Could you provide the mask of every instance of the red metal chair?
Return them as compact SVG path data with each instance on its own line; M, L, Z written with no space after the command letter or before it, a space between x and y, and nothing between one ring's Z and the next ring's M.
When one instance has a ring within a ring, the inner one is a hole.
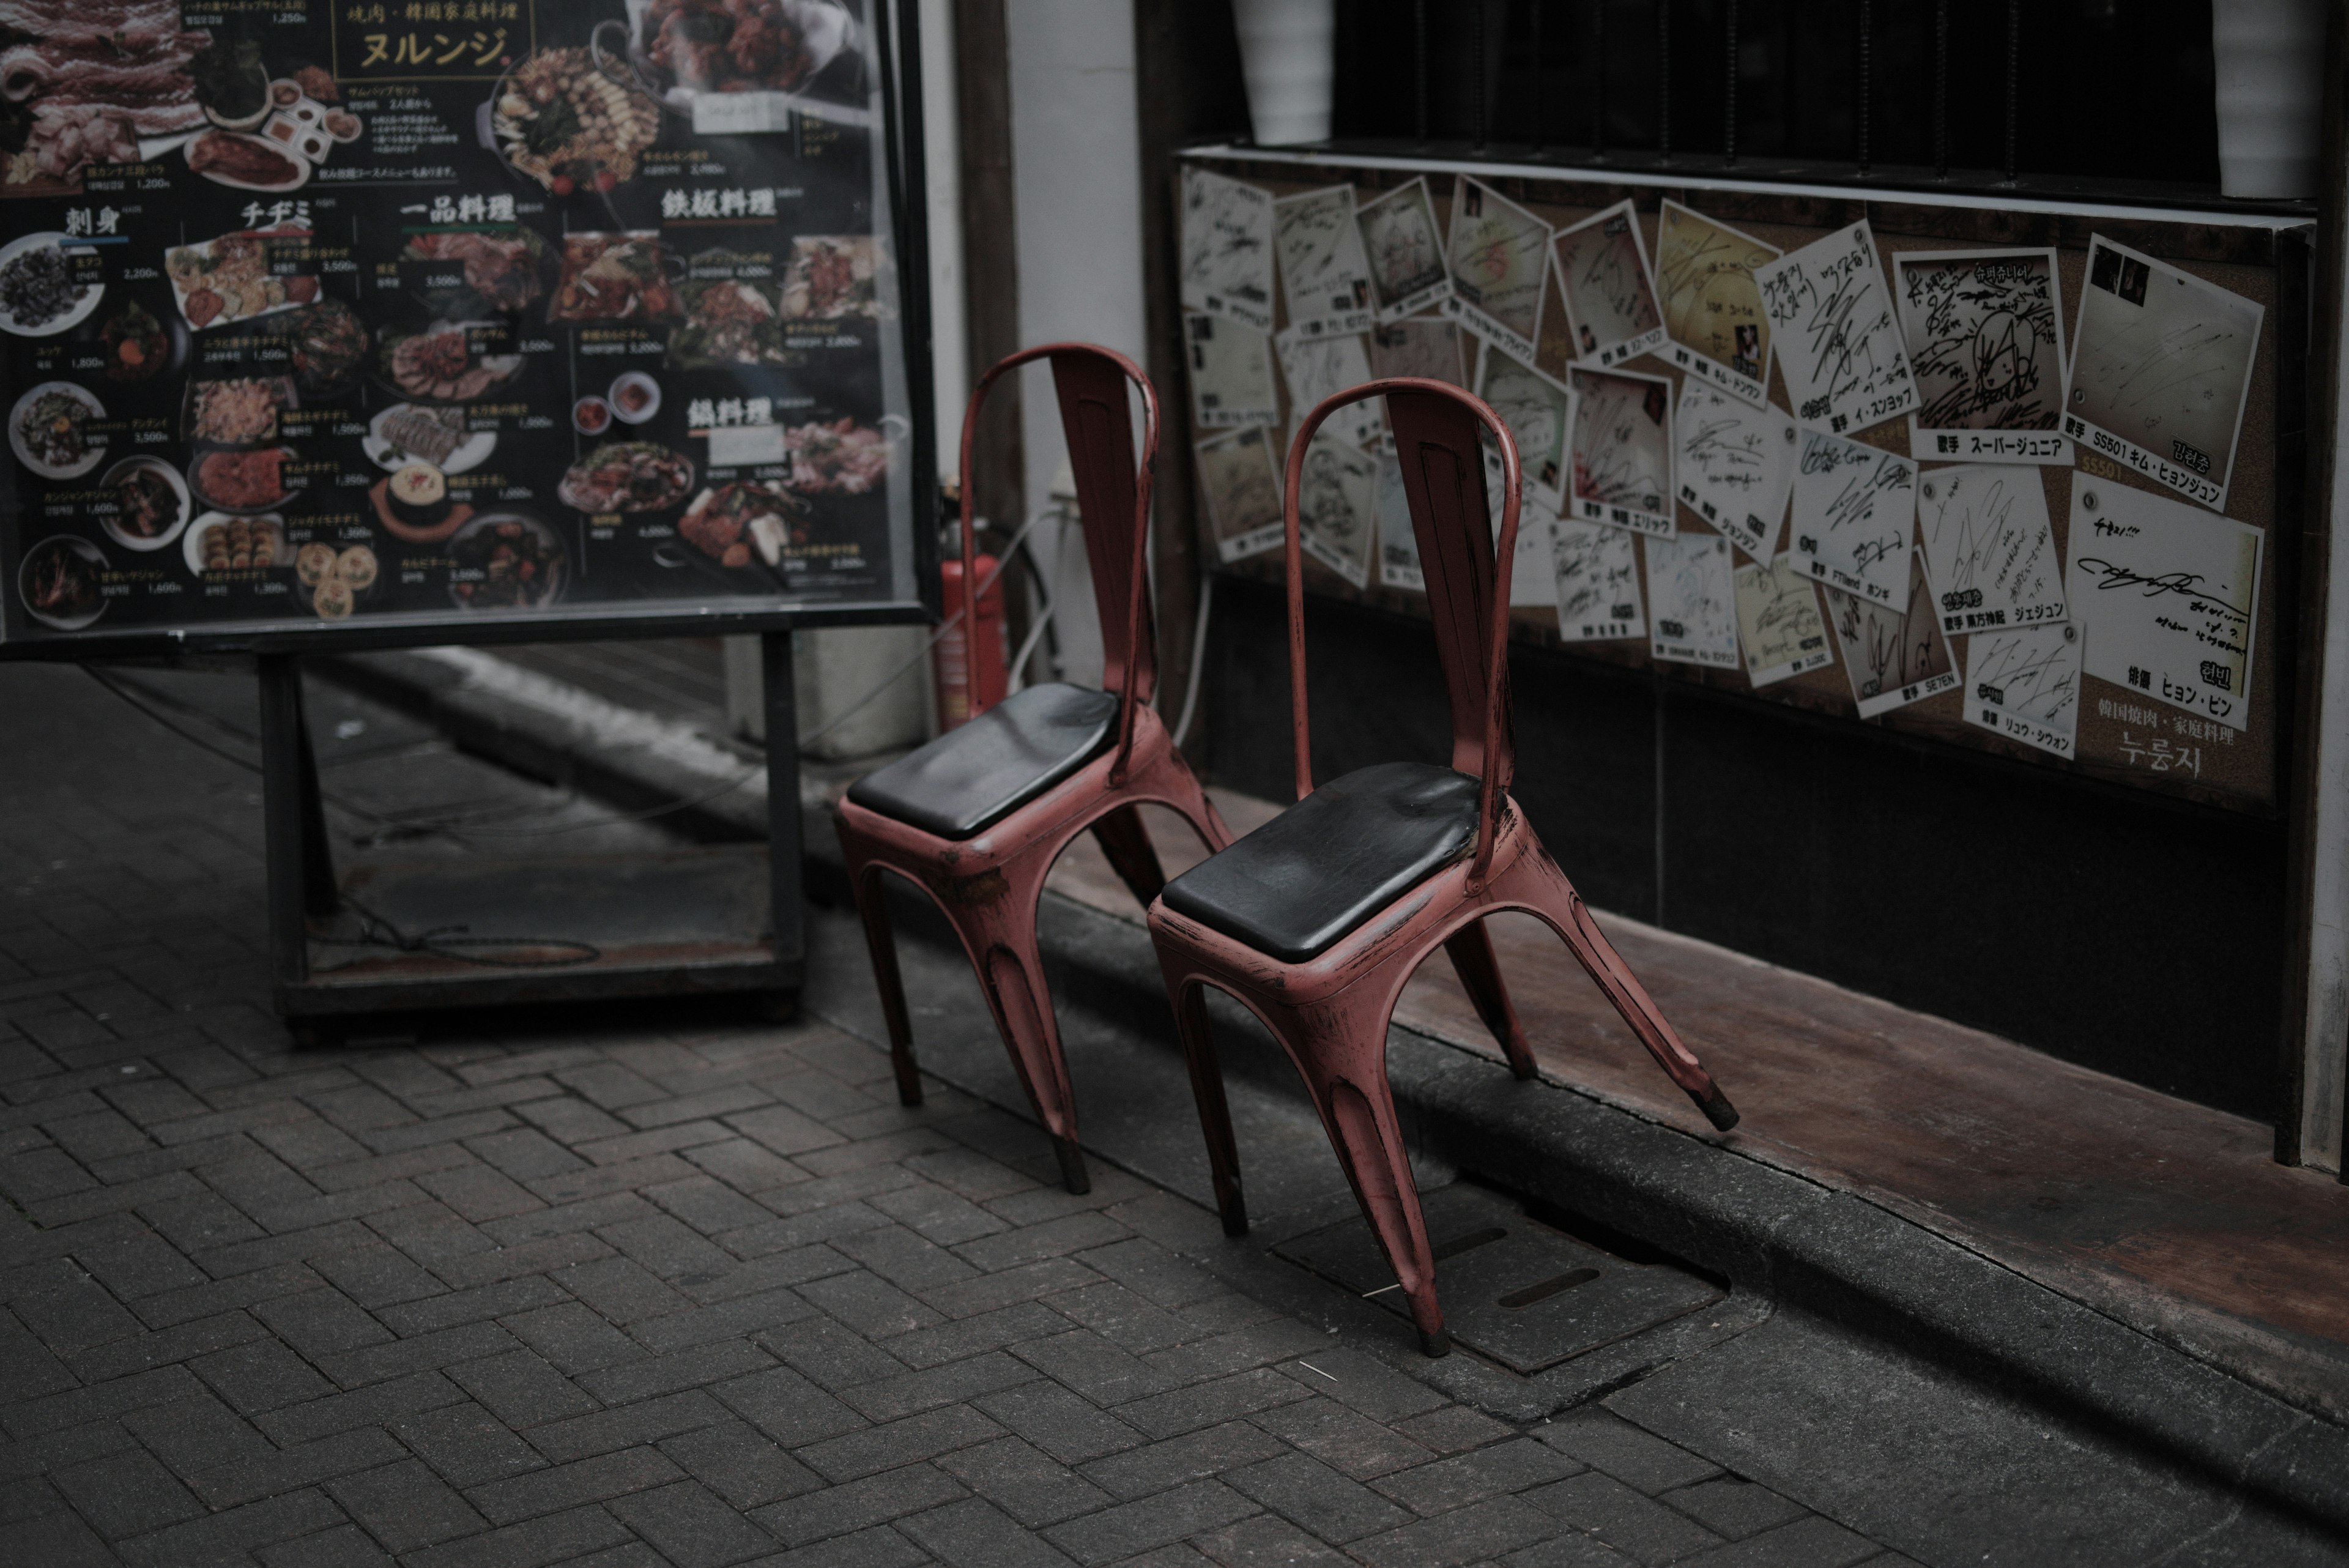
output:
M1237 998L1270 1030L1301 1074L1360 1204L1404 1293L1425 1354L1448 1352L1431 1251L1385 1068L1387 1025L1404 982L1440 944L1519 1079L1537 1071L1504 986L1483 918L1503 910L1526 910L1556 930L1668 1075L1725 1131L1737 1115L1609 942L1507 794L1514 763L1507 684L1506 582L1518 525L1521 471L1507 427L1475 396L1438 380L1392 378L1332 396L1308 416L1291 446L1285 484L1288 617L1298 805L1167 885L1148 918L1190 1065L1226 1231L1238 1236L1247 1227L1237 1155L1210 1033L1204 988L1212 985ZM1315 787L1310 771L1299 514L1301 467L1314 432L1340 407L1382 394L1396 441L1454 721L1451 765L1385 762ZM1497 542L1488 523L1479 425L1498 443L1506 489Z
M1232 837L1148 702L1157 677L1145 563L1151 478L1159 432L1156 396L1143 371L1124 357L1091 344L1057 343L1013 353L981 378L968 407L960 452L962 580L976 587L971 472L974 432L989 388L1008 371L1039 358L1050 359L1076 485L1104 649L1103 691L1055 682L1025 689L984 712L974 687L968 722L851 786L834 817L881 993L902 1104L919 1105L922 1095L880 875L893 871L923 889L950 921L967 950L1024 1089L1051 1138L1070 1192L1090 1189L1077 1138L1071 1087L1039 952L1036 912L1049 868L1070 842L1090 827L1116 872L1146 908L1165 880L1135 805L1157 803L1183 815L1214 851ZM1141 394L1144 448L1136 465L1127 383Z

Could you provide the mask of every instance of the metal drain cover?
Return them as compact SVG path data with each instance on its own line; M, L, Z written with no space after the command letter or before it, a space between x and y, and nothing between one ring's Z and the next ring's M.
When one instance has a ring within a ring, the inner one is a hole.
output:
M1436 1259L1437 1288L1446 1324L1454 1340L1522 1375L1529 1375L1717 1302L1725 1292L1706 1280L1667 1264L1630 1262L1531 1219L1505 1196L1463 1184L1422 1195L1423 1210ZM1366 1222L1357 1216L1278 1245L1275 1253L1406 1317L1405 1301Z

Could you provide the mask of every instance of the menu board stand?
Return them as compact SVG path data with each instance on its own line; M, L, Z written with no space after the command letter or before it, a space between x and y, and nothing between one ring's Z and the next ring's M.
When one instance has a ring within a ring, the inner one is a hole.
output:
M771 1016L789 1016L805 975L802 844L791 632L775 629L761 634L768 752L769 843L692 847L649 854L532 857L480 855L336 863L328 836L315 756L304 717L298 655L269 654L259 659L270 943L276 1007L304 1044L336 1043L365 1018L428 1009L603 1001L623 997L757 994Z

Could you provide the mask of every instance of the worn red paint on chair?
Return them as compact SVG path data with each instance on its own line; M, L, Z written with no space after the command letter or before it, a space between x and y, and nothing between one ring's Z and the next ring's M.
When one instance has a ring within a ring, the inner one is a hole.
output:
M1213 985L1245 1004L1277 1038L1302 1075L1364 1213L1406 1294L1423 1349L1433 1356L1448 1351L1431 1249L1385 1070L1386 1029L1399 993L1418 964L1441 945L1518 1078L1533 1078L1536 1065L1509 1002L1483 919L1504 909L1526 911L1554 929L1663 1069L1723 1130L1737 1114L1613 949L1508 795L1514 759L1507 683L1506 587L1522 499L1518 457L1506 425L1477 398L1443 382L1401 378L1349 389L1314 409L1297 433L1287 467L1285 514L1297 805L1179 879L1151 906L1149 921L1190 1064L1226 1231L1243 1234L1247 1224L1237 1155L1209 1030L1204 991ZM1451 770L1388 763L1332 781L1317 803L1310 763L1299 504L1303 459L1315 431L1340 407L1382 396L1395 439L1452 711ZM1378 835L1437 864L1387 895L1381 907L1359 906L1335 938L1294 934L1331 925L1311 901L1377 879ZM1506 488L1497 539L1489 527L1479 431L1497 443ZM1330 877L1319 888L1309 863L1316 844L1309 821L1370 824L1354 840L1328 842ZM1474 833L1467 832L1467 785L1475 782ZM1273 955L1282 942L1300 943L1298 959Z
M891 871L922 888L955 926L1023 1085L1051 1140L1071 1191L1089 1186L1077 1140L1073 1095L1038 950L1035 918L1045 878L1061 850L1089 829L1136 898L1146 906L1164 883L1136 805L1163 805L1185 818L1213 851L1232 837L1148 703L1157 670L1145 587L1150 482L1158 440L1158 401L1145 375L1128 358L1090 344L1059 343L1024 350L999 361L982 377L967 410L961 452L963 582L978 581L970 494L974 433L988 389L1007 372L1033 360L1049 359L1062 417L1102 625L1104 692L1056 685L1029 689L1005 701L990 717L984 691L967 691L972 722L855 784L835 809L835 821L876 972L902 1103L918 1105L922 1095L880 875ZM1144 441L1137 462L1128 387L1139 391Z

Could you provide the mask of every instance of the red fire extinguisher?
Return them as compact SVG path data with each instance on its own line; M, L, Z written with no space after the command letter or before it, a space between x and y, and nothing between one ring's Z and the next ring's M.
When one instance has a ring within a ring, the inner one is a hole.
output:
M982 711L1001 702L1007 694L1009 653L1002 584L996 575L997 558L984 553L975 557L976 576L986 586L979 597L976 617L953 620L967 602L962 559L952 556L941 562L941 613L951 622L932 649L939 724L942 731L957 727L973 716L965 670L974 676L978 706Z

